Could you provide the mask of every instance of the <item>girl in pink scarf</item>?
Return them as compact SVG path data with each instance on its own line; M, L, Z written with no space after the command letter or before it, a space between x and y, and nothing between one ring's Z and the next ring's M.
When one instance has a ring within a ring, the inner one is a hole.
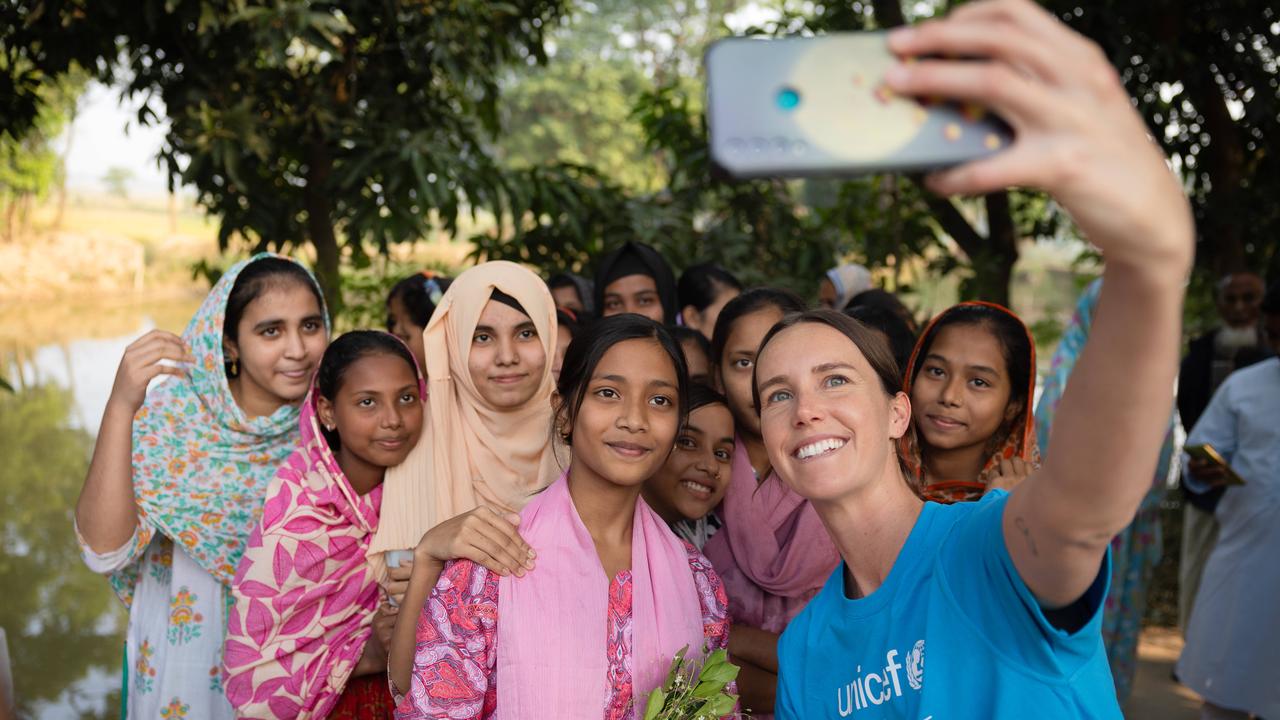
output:
M395 613L386 605L379 609L380 590L364 559L371 538L378 525L384 470L401 462L420 438L425 390L418 367L408 349L390 334L359 330L339 337L327 349L301 413L301 445L287 460L270 487L259 526L254 531L233 582L234 607L229 620L224 655L226 693L238 717L263 718L389 717L393 703L385 685L386 645Z
M686 646L692 655L726 646L727 610L722 584L697 550L677 538L639 496L643 482L661 467L672 449L686 404L687 375L682 354L668 333L650 320L628 313L603 320L568 348L558 388L556 430L571 448L570 466L560 479L530 501L520 514L520 533L537 553L537 567L527 574L499 576L467 559L448 564L419 619L410 689L397 708L397 718L538 718L608 720L637 717L648 693L662 682L673 655Z
M728 486L721 509L723 528L707 542L704 551L725 583L734 621L728 647L734 662L743 667L739 679L743 705L762 718L772 711L778 668L776 648L779 634L821 588L840 559L812 504L784 485L772 471L759 429L760 421L751 393L756 352L767 331L786 314L805 309L802 301L790 292L771 288L756 288L737 296L724 307L717 321L712 344L713 366L733 414L737 433Z

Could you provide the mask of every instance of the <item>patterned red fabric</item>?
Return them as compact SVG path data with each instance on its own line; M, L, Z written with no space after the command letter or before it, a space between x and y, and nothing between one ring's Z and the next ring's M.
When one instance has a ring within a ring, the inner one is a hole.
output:
M499 576L465 559L448 564L418 621L416 649L411 691L401 699L395 715L400 720L425 720L429 718L449 718L453 720L494 720L497 716L496 647ZM601 716L606 720L626 720L636 716L637 703L632 703L632 593L631 572L625 570L610 581L607 624L609 696L601 699ZM691 545L685 542L702 609L704 634L708 651L727 647L729 625L726 596L723 585L707 560Z
M379 673L350 678L337 704L329 715L327 720L390 720L394 718L395 707L394 700L390 692L385 675Z

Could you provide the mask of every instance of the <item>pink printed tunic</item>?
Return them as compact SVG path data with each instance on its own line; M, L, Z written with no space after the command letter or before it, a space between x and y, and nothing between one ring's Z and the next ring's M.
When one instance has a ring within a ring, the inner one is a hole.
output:
M499 576L468 560L458 560L448 564L418 621L414 668L410 692L401 698L396 711L397 720L444 718L455 720L494 720L497 716L497 695L496 674ZM636 717L643 698L632 704L632 572L623 570L610 581L607 619L609 696L600 700L604 720L625 720ZM707 652L727 647L729 627L727 600L723 585L707 560L691 545L685 542L702 612ZM565 626L565 632L573 632L572 626Z

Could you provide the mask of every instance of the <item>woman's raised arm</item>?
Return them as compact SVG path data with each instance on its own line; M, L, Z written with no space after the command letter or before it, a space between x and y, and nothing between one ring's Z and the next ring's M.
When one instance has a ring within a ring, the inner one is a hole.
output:
M92 551L105 554L121 548L132 536L138 523L132 480L132 425L134 416L143 403L149 382L161 374L181 375L185 372L178 364L195 362L182 338L161 330L153 330L129 345L124 354L103 417L89 470L76 507L76 525L81 536Z
M1028 0L992 0L963 6L941 20L894 32L889 45L902 56L981 57L989 60L924 60L899 66L886 80L897 92L983 103L1013 126L1016 141L1003 153L930 176L929 187L943 194L978 194L1008 187L1034 187L1050 193L1070 214L1084 236L1103 251L1107 268L1091 335L1060 402L1050 452L1041 469L1015 490L1006 507L1003 521L1004 539L1021 578L1044 605L1051 607L1074 603L1096 579L1108 542L1131 521L1149 485L1171 410L1178 357L1183 290L1193 255L1193 227L1189 203L1101 49Z

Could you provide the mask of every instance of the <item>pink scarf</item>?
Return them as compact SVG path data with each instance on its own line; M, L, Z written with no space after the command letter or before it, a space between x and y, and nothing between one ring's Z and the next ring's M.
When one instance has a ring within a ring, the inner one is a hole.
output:
M301 444L277 473L269 489L259 526L254 530L232 585L235 603L229 618L223 661L226 694L239 717L272 718L325 718L337 703L372 633L372 622L380 591L364 559L378 522L383 485L362 496L357 494L340 468L319 428L314 385L303 406L301 417Z
M730 482L722 506L723 528L708 541L703 551L726 586L733 621L777 633L781 632L789 622L821 588L840 560L839 555L819 517L809 502L785 486L775 473L758 484L744 444L740 437L735 445Z
M606 629L610 578L606 577L592 540L577 511L568 490L567 473L523 508L520 532L538 554L536 569L522 578L507 576L499 580L497 647L497 718L504 719L542 718L600 720L608 694ZM704 641L702 611L685 547L642 499L637 499L632 540L633 697L641 710L647 694L662 683L674 654L687 645L691 654L702 653Z

